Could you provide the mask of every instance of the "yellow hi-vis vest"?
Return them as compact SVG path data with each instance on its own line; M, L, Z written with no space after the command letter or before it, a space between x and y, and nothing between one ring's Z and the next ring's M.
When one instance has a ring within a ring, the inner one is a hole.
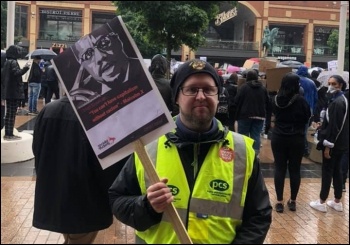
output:
M248 181L252 173L254 159L255 153L252 147L253 140L245 136L230 131L225 138L230 142L225 147L218 143L212 145L198 173L192 194L188 186L186 175L183 168L177 148L173 145L170 147L165 147L166 137L164 136L146 146L146 149L153 163L160 178L165 177L169 179L167 184L171 190L174 197L174 205L193 243L198 244L224 244L231 243L234 239L236 235L236 227L242 223L242 218L247 189ZM164 214L160 223L151 227L144 232L136 231L136 238L137 242L149 244L176 244L180 243L169 218ZM135 158L136 170L142 193L146 195L146 190L150 183L142 164L136 153Z

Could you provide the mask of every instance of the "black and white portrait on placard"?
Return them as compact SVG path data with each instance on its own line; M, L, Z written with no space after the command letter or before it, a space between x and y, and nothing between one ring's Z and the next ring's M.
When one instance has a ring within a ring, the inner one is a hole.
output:
M156 87L146 68L141 64L142 58L138 50L120 17L116 18L83 37L63 53L53 59L53 63L62 84L88 136L90 142L97 156L102 159L155 129L166 125L169 130L173 125L171 116L166 113L164 103L159 103L158 99L162 100ZM130 154L133 149L127 148Z

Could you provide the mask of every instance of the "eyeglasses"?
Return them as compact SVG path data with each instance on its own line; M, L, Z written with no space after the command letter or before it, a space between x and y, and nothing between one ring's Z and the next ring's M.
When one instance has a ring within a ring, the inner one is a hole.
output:
M97 41L93 46L93 47L87 49L82 55L80 59L82 63L83 62L89 60L94 56L95 49L105 52L112 46L111 37L118 37L118 34L117 34L113 32L106 35L104 36Z
M205 96L213 96L218 94L218 87L216 86L211 86L199 88L200 87L194 87L189 86L185 87L182 87L180 88L183 94L183 95L188 96L196 96L200 90L202 91Z

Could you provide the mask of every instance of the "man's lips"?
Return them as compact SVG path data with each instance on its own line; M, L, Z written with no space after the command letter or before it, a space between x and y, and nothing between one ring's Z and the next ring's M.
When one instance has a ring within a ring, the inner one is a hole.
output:
M195 105L194 108L207 108L207 105Z

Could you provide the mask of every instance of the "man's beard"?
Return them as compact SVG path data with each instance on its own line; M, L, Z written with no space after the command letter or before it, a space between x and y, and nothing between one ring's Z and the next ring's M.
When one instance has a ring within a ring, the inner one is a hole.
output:
M183 112L181 114L186 122L188 122L191 126L191 130L198 131L207 131L208 129L208 125L211 125L212 120L214 116L215 115L209 115L199 117L195 115L192 113L187 114ZM180 107L180 111L181 113L181 109Z

